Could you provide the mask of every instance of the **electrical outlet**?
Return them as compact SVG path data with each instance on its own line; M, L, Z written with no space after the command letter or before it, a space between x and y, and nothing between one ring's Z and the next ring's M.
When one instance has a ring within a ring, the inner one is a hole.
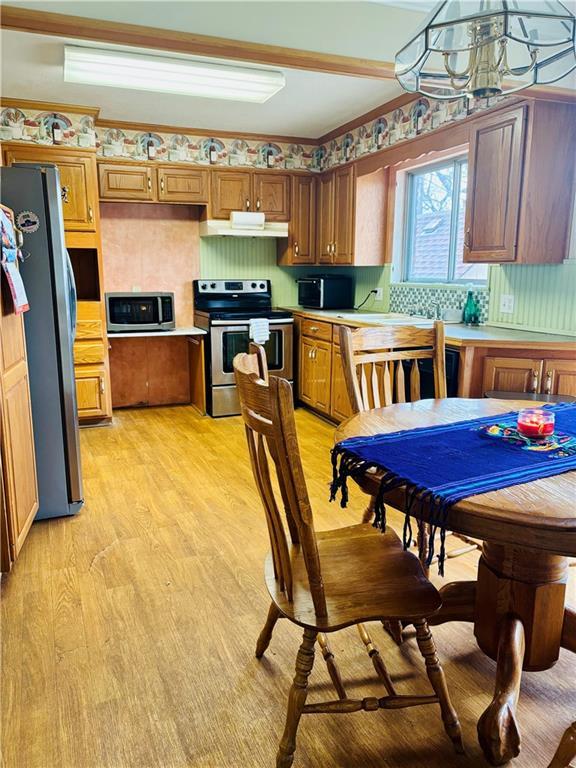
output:
M500 312L503 314L513 314L514 310L514 295L510 294L502 294L500 298Z
M374 290L375 300L376 302L380 302L383 301L383 289L384 288L380 287Z

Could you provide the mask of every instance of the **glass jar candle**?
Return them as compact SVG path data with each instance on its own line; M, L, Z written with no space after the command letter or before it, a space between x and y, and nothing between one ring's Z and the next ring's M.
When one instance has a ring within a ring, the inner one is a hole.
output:
M555 416L553 412L546 409L532 408L528 408L520 411L518 415L517 427L519 432L524 436L530 438L542 438L553 434L555 427Z

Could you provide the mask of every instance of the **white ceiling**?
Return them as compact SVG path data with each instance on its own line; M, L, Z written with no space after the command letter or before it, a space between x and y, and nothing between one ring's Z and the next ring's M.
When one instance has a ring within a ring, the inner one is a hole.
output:
M285 69L286 87L264 104L252 104L97 86L65 83L63 79L64 46L70 39L2 30L1 34L2 52L2 95L9 97L100 107L102 118L199 128L216 129L315 138L399 95L403 89L394 81L373 80L297 70Z

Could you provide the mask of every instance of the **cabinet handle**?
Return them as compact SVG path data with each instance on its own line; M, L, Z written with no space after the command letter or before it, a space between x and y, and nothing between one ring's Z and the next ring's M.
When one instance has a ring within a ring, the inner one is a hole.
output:
M316 360L317 353L317 349L315 346L312 351L313 352L313 356L312 359L315 360Z
M310 331L315 332L319 331L319 327L314 326L310 326Z
M546 371L546 376L544 388L544 393L547 394L551 394L552 388L552 371Z
M99 377L99 388L100 394L104 394L105 390L104 379L103 377Z
M247 198L245 203L246 207L246 210L249 210L250 208L250 200L248 199Z
M470 229L468 228L465 233L464 240L464 246L469 249L470 247Z
M91 223L94 221L93 210L91 206L89 206L88 209L89 222Z
M68 186L62 186L61 189L61 199L63 203L68 203L70 202L69 197L69 192L70 190Z
M310 348L308 354L309 359L313 359L313 354L314 348Z
M164 178L162 177L161 176L160 183L161 192L164 192L164 188L165 186L164 182Z
M152 181L150 176L148 174L147 182L148 190L151 190L152 188Z
M296 241L296 243L294 243L294 255L297 256L299 255L299 245Z
M537 394L538 390L538 384L539 374L538 370L534 369L532 373L532 392Z
M332 254L335 255L336 253L336 245L335 241L332 245Z
M256 210L258 210L259 211L261 206L261 202L259 198L257 198L256 205Z

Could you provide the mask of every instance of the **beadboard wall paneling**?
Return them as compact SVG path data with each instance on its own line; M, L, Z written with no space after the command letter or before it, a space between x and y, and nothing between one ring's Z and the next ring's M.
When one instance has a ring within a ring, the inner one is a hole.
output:
M383 287L383 302L375 302L371 296L363 309L387 312L389 307L390 266L328 269L324 267L279 267L276 262L276 239L269 239L222 237L200 238L200 276L207 279L244 278L268 279L272 281L272 299L275 306L297 306L297 291L296 278L324 273L352 275L355 280L355 305L364 300L371 289Z
M490 271L490 295L489 322L493 324L517 327L528 330L572 334L576 333L576 260L558 265L511 265L493 266ZM510 294L514 296L514 313L510 314L500 312L500 299L503 294Z

